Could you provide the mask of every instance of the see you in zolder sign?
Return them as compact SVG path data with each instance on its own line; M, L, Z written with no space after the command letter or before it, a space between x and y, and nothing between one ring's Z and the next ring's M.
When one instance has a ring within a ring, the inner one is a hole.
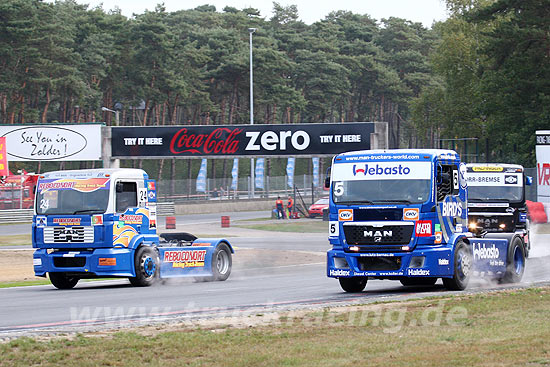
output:
M77 125L20 125L0 126L0 137L6 137L7 156L9 161L68 161L101 160L101 145L102 141L100 124L79 124Z
M261 125L193 126L120 127L112 127L112 157L170 157L184 156L188 157L219 156L265 156L337 154L345 151L370 149L370 136L374 131L374 123L329 123L323 124Z

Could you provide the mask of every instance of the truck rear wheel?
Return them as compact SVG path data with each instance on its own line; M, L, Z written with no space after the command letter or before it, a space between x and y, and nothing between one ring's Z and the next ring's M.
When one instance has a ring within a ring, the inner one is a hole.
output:
M368 279L367 277L352 277L350 278L339 278L339 282L342 289L347 292L350 293L357 293L361 292L365 289Z
M507 269L502 281L508 283L514 283L519 282L522 278L525 268L525 254L524 250L523 241L518 237L514 237L512 240L508 250L507 261Z
M135 269L136 277L130 277L129 280L132 285L137 286L149 286L155 283L159 276L159 257L155 250L147 246L142 246L137 251L135 258Z
M51 282L56 288L61 289L71 289L75 287L79 280L79 278L77 277L70 277L65 274L67 273L57 272L51 272L50 271L49 276Z
M472 255L470 249L468 245L461 241L459 241L455 249L453 264L454 269L452 278L442 278L445 287L449 290L463 290L467 287L470 277L471 273L472 261Z
M405 286L432 286L436 283L438 278L403 278L401 279L400 280L401 284Z
M220 243L217 247L213 254L212 259L212 271L214 275L214 280L225 281L229 276L231 272L232 268L232 259L231 252L229 248L225 243Z

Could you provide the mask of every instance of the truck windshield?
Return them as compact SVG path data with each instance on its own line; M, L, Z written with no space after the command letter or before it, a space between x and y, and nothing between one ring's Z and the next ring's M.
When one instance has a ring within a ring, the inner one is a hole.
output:
M431 180L427 179L425 180L421 179L409 180L396 179L392 180L368 180L337 181L333 182L333 199L335 203L346 204L359 204L363 203L367 204L386 203L403 203L407 204L416 203L423 203L430 199L431 193Z
M519 202L523 201L523 187L519 186L468 186L468 200L473 201L500 201Z
M98 178L76 179L45 179L39 181L36 198L36 211L38 215L61 214L67 215L103 213L107 210L109 199L109 192L110 182L108 178Z
M520 202L524 200L524 193L523 184L524 180L523 173L503 173L499 172L493 173L479 172L468 172L465 176L468 186L468 200L473 201L497 201Z

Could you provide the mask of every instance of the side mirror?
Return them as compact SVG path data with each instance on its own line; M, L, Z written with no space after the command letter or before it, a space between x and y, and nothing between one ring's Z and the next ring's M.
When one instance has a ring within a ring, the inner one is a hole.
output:
M533 182L533 180L531 176L525 176L525 183L527 186L531 186Z
M331 168L329 167L326 172L326 174L324 182L324 186L327 190L328 189L330 188L330 178Z
M123 192L123 186L122 182L117 182L116 185L116 193L119 193Z

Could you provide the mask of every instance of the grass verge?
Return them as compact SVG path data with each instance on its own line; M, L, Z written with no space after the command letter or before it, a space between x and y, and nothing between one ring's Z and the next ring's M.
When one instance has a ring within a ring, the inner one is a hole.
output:
M289 316L281 317L270 325L250 328L183 329L176 331L152 333L120 332L101 337L88 337L81 335L71 338L57 338L46 341L22 338L0 345L0 366L48 366L67 365L90 366L133 366L137 365L174 366L352 366L360 365L423 366L513 366L520 365L547 366L550 362L550 329L547 325L550 314L550 288L534 288L524 290L393 303L377 304L336 311L325 309L296 318Z
M27 245L31 245L31 235L29 234L25 234L23 235L4 235L0 236L0 246L10 246Z
M280 220L273 223L245 224L241 224L240 220L238 224L235 224L236 227L259 230L279 232L289 232L312 233L324 233L328 231L328 222L308 220L309 221L291 220Z

